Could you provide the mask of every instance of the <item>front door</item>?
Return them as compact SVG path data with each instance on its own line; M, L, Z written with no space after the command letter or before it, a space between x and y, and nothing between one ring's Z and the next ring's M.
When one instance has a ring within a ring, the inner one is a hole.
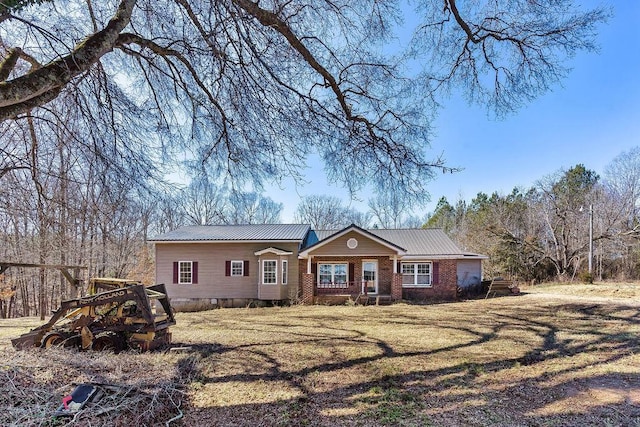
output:
M363 291L366 287L366 294L378 294L378 280L377 273L378 265L377 261L363 261L362 267Z

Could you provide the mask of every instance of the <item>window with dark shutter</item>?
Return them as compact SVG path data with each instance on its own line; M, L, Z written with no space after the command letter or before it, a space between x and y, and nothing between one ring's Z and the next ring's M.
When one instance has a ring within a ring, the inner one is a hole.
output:
M192 265L192 284L197 284L198 282L198 262L193 262Z
M244 276L249 276L249 262L250 261L246 260L244 262Z
M432 281L433 285L438 285L439 283L439 264L438 262L434 262L433 265L433 277Z
M225 276L231 276L231 262L232 261L229 260L225 261Z
M351 281L351 282L355 281L355 264L353 263L349 263L348 268L348 276L347 281Z
M176 284L179 282L179 266L178 262L174 262L173 265L173 283Z

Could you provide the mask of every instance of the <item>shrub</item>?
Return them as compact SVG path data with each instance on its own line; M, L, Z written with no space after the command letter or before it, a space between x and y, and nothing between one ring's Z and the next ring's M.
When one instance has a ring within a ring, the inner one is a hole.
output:
M591 284L593 283L593 276L591 273L582 271L584 272L582 272L579 273L579 278L581 282Z

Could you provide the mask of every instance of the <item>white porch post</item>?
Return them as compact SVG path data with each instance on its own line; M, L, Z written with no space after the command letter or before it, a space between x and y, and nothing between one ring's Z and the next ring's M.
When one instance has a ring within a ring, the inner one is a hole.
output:
M394 255L393 258L393 272L394 274L398 273L397 266L397 262L398 260L397 255Z
M312 272L312 266L311 268L312 262L312 257L310 254L307 259L307 274L311 274Z

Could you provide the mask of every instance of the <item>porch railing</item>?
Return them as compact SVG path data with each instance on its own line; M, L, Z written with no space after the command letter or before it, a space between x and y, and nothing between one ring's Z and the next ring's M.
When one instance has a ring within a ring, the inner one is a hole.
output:
M324 283L316 284L315 288L317 295L325 295L348 294L357 295L362 294L366 295L369 293L368 288L369 281L357 280L359 281L353 281L338 283ZM379 287L391 284L379 282Z

